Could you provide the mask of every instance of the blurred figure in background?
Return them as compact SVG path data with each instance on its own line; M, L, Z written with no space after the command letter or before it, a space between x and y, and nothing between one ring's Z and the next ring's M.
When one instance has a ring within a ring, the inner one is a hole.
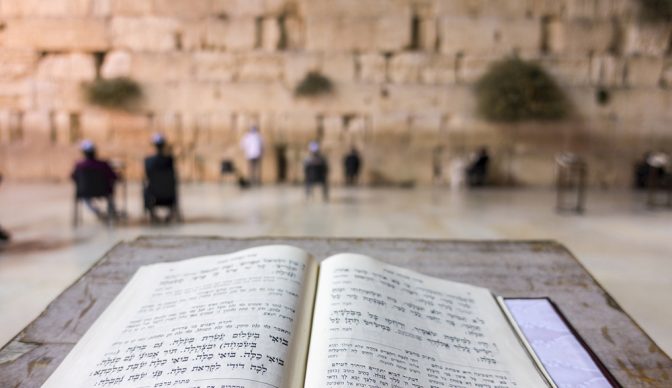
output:
M249 168L248 178L251 185L261 185L261 163L263 155L263 140L258 128L256 126L252 126L243 138L241 144L248 162Z
M75 167L71 175L72 180L75 182L77 198L83 200L88 208L94 213L99 220L106 221L116 219L117 213L114 198L114 187L119 177L114 171L109 162L97 158L97 154L95 144L89 140L85 140L80 144L84 159L76 163ZM96 205L95 200L103 198L107 203L107 213L102 212Z
M328 164L325 158L320 151L319 143L312 141L309 146L310 155L304 160L304 167L306 190L306 197L311 198L314 185L318 184L322 186L323 198L324 202L328 201Z
M167 208L169 212L163 221L168 222L178 217L177 176L174 165L174 159L166 143L165 137L160 134L155 134L151 140L156 150L155 154L146 158L144 162L145 171L144 192L144 200L145 208L149 213L151 222L154 223L159 221L156 211L158 206Z
M481 147L473 159L471 163L467 169L467 175L469 186L474 187L485 186L487 178L490 159L489 153L486 147Z
M0 226L0 243L8 242L9 241L11 237L10 233L3 229L1 225ZM2 182L2 174L0 174L0 185Z
M344 159L344 169L346 185L353 186L357 184L358 177L361 169L361 157L358 151L354 145Z

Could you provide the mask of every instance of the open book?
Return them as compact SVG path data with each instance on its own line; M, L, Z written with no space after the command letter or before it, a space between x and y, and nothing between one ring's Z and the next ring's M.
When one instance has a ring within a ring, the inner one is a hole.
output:
M504 303L486 289L425 276L360 255L338 254L319 263L306 252L289 246L267 246L233 253L141 267L123 290L93 325L43 386L48 388L77 387L291 388L356 387L551 387L555 386L513 322Z

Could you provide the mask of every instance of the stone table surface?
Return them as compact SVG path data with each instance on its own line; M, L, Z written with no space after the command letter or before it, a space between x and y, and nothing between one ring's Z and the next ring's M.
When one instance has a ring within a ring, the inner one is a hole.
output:
M243 249L268 244L290 244L301 248L321 259L340 252L356 252L433 276L489 288L495 293L507 297L550 297L614 376L625 387L672 387L672 361L615 302L573 256L560 244L549 241L475 241L379 239L281 238L261 238L237 239L198 237L142 237L132 242L119 243L77 281L52 302L36 319L0 351L0 388L39 387L58 366L75 344L110 303L140 266L152 263L174 261L205 255L229 253Z

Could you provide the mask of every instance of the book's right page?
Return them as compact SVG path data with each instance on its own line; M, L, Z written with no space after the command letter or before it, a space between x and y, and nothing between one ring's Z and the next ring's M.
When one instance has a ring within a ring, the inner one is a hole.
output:
M335 386L382 387L452 387L461 386L515 388L551 386L541 374L513 331L495 299L489 290L464 284L441 280L380 262L362 255L343 254L330 257L321 264L306 375L305 388L318 388Z

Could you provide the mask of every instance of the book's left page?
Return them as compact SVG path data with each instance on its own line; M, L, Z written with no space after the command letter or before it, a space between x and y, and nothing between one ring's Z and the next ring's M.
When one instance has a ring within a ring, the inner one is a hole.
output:
M45 384L45 388L82 387L146 388L151 387L214 388L285 388L302 386L303 381L317 273L317 264L305 251L287 246L266 246L226 255L202 257L175 263L163 263L140 268L124 289L91 327Z

